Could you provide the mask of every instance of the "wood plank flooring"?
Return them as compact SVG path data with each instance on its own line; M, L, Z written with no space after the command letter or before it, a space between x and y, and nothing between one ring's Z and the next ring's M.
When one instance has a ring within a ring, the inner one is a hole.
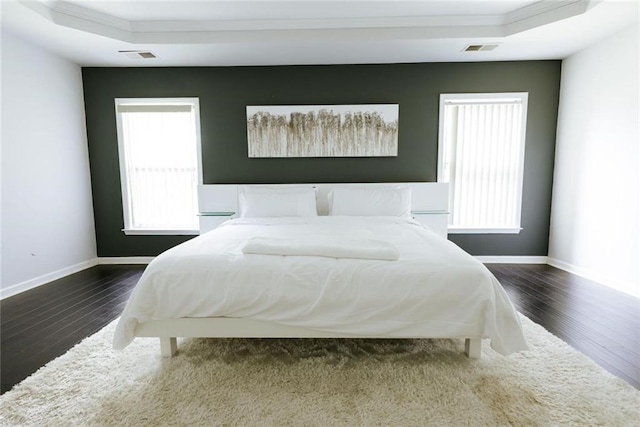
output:
M84 338L94 333L119 316L130 293L143 271L145 266L100 265L4 300L0 301L0 345L2 394L49 361L61 355ZM635 298L546 265L488 264L489 268L501 282L518 310L595 361L610 372L640 389L640 299Z
M131 292L146 266L99 265L4 300L0 301L0 362L1 392L5 392L51 360L63 354L77 343L101 329L120 315Z
M488 264L489 268L500 281L518 310L523 314L592 359L605 369L640 389L640 299L628 295L547 265L528 265Z

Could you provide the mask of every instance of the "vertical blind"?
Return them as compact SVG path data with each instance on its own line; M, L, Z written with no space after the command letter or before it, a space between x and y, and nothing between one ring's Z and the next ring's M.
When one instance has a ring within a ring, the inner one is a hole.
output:
M124 151L128 206L128 216L129 224L125 224L125 228L134 229L180 230L194 230L198 228L197 217L197 148L194 110L191 105L119 105L117 109L121 122Z
M522 181L524 153L524 134L526 103L526 96L508 99L483 98L445 100L443 105L442 154L442 178L450 183L450 203L451 213L449 221L452 228L469 229L505 229L520 230L520 224Z

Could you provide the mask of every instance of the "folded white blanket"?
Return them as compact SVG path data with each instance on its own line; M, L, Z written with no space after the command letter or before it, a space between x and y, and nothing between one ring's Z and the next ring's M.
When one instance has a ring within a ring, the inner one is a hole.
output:
M365 259L383 260L394 261L399 259L399 252L396 246L388 242L368 239L331 239L313 236L313 237L298 238L254 237L249 239L242 249L243 254L281 255L288 256L318 256L336 258Z

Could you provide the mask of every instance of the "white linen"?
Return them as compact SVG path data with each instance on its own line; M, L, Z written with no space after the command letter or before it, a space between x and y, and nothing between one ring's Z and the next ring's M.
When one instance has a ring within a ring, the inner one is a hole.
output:
M524 350L526 346L517 314L499 282L481 263L450 242L427 230L413 220L394 217L328 217L299 218L242 218L228 221L216 229L164 252L150 263L133 292L119 322L114 339L114 347L119 350L132 342L137 323L153 320L187 317L239 317L360 336L453 338L490 337L492 348L503 354ZM281 237L334 236L357 239L385 240L398 248L401 258L396 262L318 257L276 257L265 255L244 255L241 249L249 238L256 235Z
M370 239L345 239L341 236L328 237L322 236L314 236L287 238L268 236L259 236L250 238L242 248L244 254L278 255L285 256L319 256L336 258L372 259L392 261L399 259L399 251L395 246L387 242Z

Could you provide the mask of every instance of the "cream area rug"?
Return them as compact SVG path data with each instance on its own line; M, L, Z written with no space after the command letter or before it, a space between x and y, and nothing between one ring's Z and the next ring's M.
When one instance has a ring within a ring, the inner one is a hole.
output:
M122 352L112 350L113 323L47 365L0 398L0 426L288 426L502 426L640 426L640 391L614 377L524 316L522 321L531 351L505 357L496 354L484 342L482 360L472 360L463 355L463 340L261 339L189 339L181 342L178 355L172 359L160 358L158 339L138 339Z

